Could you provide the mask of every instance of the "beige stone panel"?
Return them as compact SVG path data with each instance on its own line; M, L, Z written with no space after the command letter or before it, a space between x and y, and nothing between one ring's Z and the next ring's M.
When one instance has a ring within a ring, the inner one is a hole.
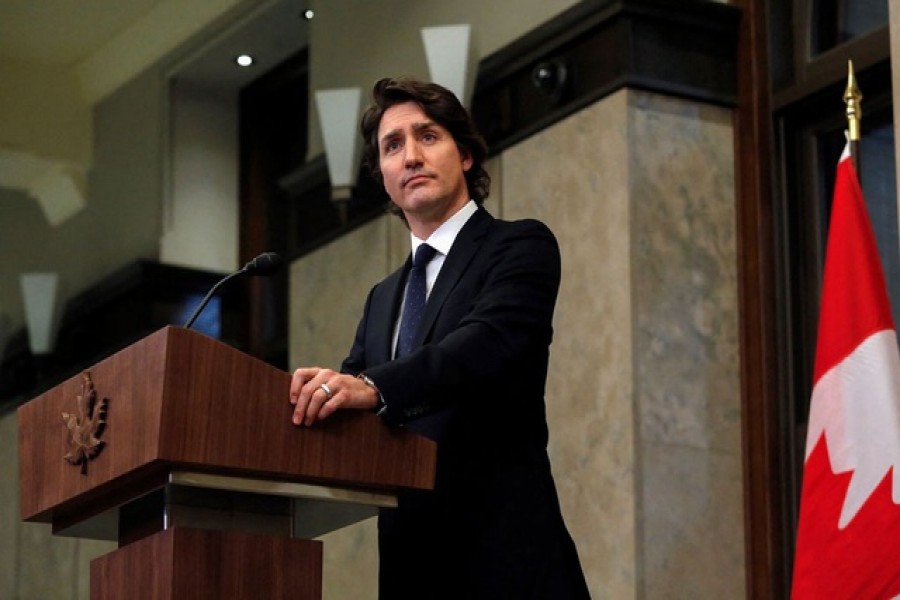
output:
M633 389L629 239L629 201L626 126L627 94L620 91L502 153L502 202L504 219L537 218L545 222L558 237L562 259L562 281L554 319L555 330L546 394L550 435L550 453L564 514L575 541L594 597L635 598L637 581L635 514Z
M641 434L644 439L735 452L740 452L740 414L738 360L737 263L731 113L727 110L635 91L631 97L633 276L636 305L637 349Z
M391 214L387 217L388 221L388 234L389 256L387 268L385 275L402 266L411 253L411 241L409 229L401 217Z
M77 598L76 585L78 580L76 554L77 540L73 538L53 537L49 524L39 523L22 523L19 535L19 563L18 588L15 597L25 599L67 600Z
M290 366L313 365L338 369L350 349L366 298L371 287L386 275L388 257L387 234L387 216L370 222L301 258L291 265L289 298L290 296Z
M323 600L377 600L378 563L377 538L377 519L373 517L362 522L337 530L319 538L324 543L323 578Z
M647 537L644 546L645 579L642 597L655 600L712 598L724 600L743 600L746 596L744 578L742 487L740 478L733 475L741 471L742 457L716 451L708 452L691 447L649 443L642 446L644 480L654 482L652 488L645 489L642 522Z
M723 109L641 92L630 93L629 131L632 219L632 285L634 290L636 390L642 447L639 475L644 593L652 598L743 597L744 583L737 272L731 112Z

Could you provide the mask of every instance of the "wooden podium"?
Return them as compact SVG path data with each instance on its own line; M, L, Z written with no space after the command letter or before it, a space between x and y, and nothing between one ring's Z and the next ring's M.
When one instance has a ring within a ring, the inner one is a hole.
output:
M307 539L375 514L378 507L395 505L397 490L432 488L436 449L432 441L383 425L373 413L345 410L310 428L291 425L288 395L290 375L204 335L181 328L167 326L18 408L22 519L50 523L55 534L117 540L120 548L91 562L91 600L130 598L321 598L322 543Z

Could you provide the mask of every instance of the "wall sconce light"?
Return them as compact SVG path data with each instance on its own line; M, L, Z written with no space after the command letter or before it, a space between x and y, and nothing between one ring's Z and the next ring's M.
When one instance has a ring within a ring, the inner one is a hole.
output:
M454 93L464 106L469 106L469 94L472 87L469 80L469 73L475 71L470 68L471 55L470 50L471 26L466 24L422 28L421 33L431 80L445 87Z
M33 272L20 274L20 280L28 332L29 343L32 353L36 355L48 354L52 352L55 340L57 315L56 306L58 283L59 277L57 273L47 272Z
M332 199L336 201L349 200L357 178L360 152L358 128L362 104L361 88L341 88L315 91L315 97L325 149L328 170L332 188Z

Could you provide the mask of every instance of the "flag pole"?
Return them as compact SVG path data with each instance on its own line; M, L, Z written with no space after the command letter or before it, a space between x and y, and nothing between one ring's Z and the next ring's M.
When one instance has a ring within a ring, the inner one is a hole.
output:
M848 122L848 137L851 157L858 173L859 171L859 144L861 129L861 122L862 114L861 103L863 96L858 87L854 71L852 60L848 60L848 71L847 86L843 96L843 99L846 105L846 114Z

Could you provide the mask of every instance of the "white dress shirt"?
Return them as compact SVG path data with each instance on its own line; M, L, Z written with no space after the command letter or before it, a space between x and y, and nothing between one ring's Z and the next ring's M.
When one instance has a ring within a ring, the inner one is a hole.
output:
M426 267L426 298L428 297L450 250L458 234L466 223L478 209L478 204L471 200L437 228L427 240L421 240L410 232L411 252L413 256L421 243L427 243L434 248L437 252ZM399 316L394 327L392 350L392 354L396 352L396 346L399 333L399 325L400 321ZM403 307L402 306L398 315L402 315ZM405 291L403 303L405 305Z

